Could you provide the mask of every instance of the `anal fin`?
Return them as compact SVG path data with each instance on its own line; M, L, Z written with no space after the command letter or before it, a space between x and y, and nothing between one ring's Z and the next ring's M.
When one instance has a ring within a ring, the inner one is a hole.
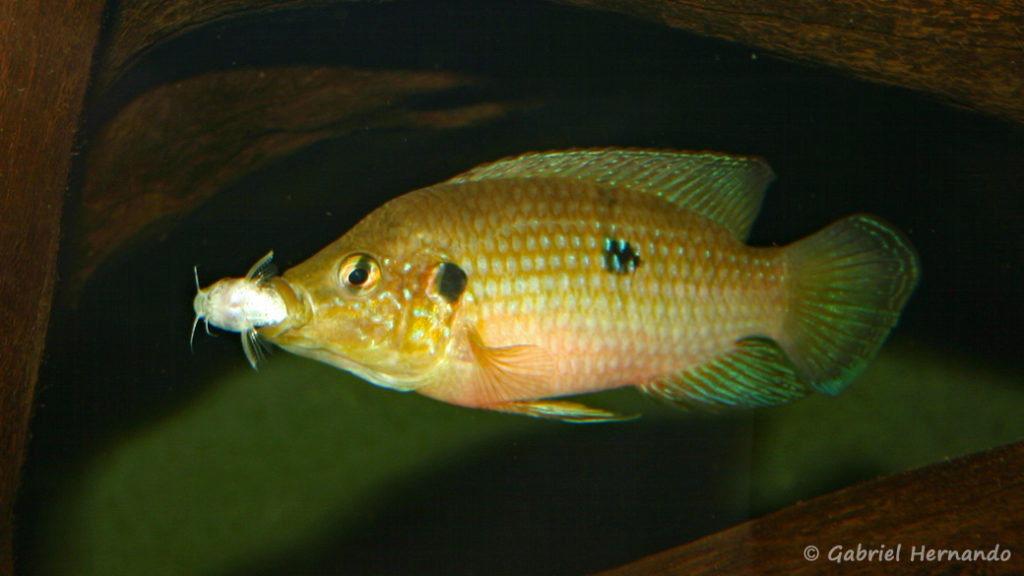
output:
M622 415L617 413L572 402L561 400L534 400L530 401L516 401L483 407L490 410L523 415L537 418L555 420L572 423L597 423L623 421L634 419L638 417L637 415Z
M729 407L759 407L781 405L805 396L811 392L810 387L800 381L788 357L774 341L762 338L747 338L737 342L733 348L707 361L680 373L663 377L638 387L645 392L687 407L714 410Z

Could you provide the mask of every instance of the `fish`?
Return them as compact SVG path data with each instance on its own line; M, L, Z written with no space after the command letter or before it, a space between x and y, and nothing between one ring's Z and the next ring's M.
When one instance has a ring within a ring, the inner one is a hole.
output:
M240 333L244 353L255 370L265 358L265 345L258 335L257 327L282 322L287 316L288 310L278 291L265 285L266 281L274 276L276 268L272 261L274 254L272 250L255 263L249 270L244 278L230 278L219 281L206 289L200 287L197 266L193 269L197 293L192 303L195 314L189 341L191 348L198 322L203 321L208 334L210 324L225 330Z
M637 416L588 406L571 397L629 386L687 409L713 411L783 405L813 393L837 396L868 366L894 327L920 276L919 259L907 236L879 217L856 213L787 246L749 246L745 242L775 173L762 158L711 152L603 148L528 153L479 166L446 181L402 195L382 205L312 257L277 276L265 273L273 252L258 261L244 278L225 278L198 292L194 300L195 322L241 333L244 352L255 369L261 342L340 368L380 387L419 394L458 406L578 423L617 421Z

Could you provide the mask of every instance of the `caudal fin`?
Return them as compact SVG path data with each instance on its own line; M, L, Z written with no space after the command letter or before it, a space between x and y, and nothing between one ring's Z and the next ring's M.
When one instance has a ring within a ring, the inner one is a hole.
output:
M873 216L855 215L839 221L819 232L788 247L791 275L789 311L779 340L801 379L817 391L833 395L838 394L858 376L878 351L890 331L897 322L902 309L916 285L919 274L918 257L906 237L889 224Z

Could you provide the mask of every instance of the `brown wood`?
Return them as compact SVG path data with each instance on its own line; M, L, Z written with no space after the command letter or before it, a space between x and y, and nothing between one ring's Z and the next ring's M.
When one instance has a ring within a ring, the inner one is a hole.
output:
M109 43L97 73L98 85L101 91L108 87L122 74L153 48L162 43L201 27L224 19L241 17L245 15L329 4L333 0L126 0L118 3L118 8L111 16Z
M95 269L115 251L125 248L135 239L168 226L230 184L261 167L320 140L372 128L444 129L475 124L505 114L519 105L513 102L476 104L440 110L413 110L404 105L411 96L468 86L473 80L449 72L366 70L296 66L213 72L156 88L128 104L93 136L82 191L82 208L73 228L71 258L74 265L65 295L73 297Z
M717 534L598 575L609 576L733 574L903 574L1018 575L1024 573L1024 441L1010 446L886 477L800 503ZM989 551L998 545L999 554L1010 553L1008 561L911 561L912 546L926 546L930 549L977 549ZM856 561L837 564L826 558L835 545L854 550L858 543L869 548L902 546L899 561ZM804 559L805 547L814 545L820 555L814 562Z
M80 117L104 2L100 0L39 0L0 3L0 250L5 258L0 278L0 375L0 573L12 572L12 505L19 480L35 384L46 335L57 258L62 204L71 164L73 139Z
M1024 123L1024 5L1018 0L853 0L846 2L822 2L815 0L794 0L775 2L752 0L558 0L566 3L626 13L699 34L740 42L791 59L819 63L844 70L862 78L928 92L961 105Z

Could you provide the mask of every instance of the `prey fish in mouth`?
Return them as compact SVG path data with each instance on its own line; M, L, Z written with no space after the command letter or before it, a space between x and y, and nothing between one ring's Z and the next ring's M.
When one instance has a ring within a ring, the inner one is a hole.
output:
M575 422L614 421L625 417L564 398L628 386L690 408L754 407L784 404L813 392L837 395L862 372L892 330L919 277L918 258L906 237L885 221L869 215L848 216L811 236L784 247L751 247L744 243L774 174L762 159L716 153L599 149L532 153L480 166L445 182L403 195L378 208L345 234L306 261L275 277L266 272L272 253L256 264L245 278L227 278L199 291L194 301L196 321L241 334L246 357L256 367L262 341L335 366L385 388L416 392L455 405Z

